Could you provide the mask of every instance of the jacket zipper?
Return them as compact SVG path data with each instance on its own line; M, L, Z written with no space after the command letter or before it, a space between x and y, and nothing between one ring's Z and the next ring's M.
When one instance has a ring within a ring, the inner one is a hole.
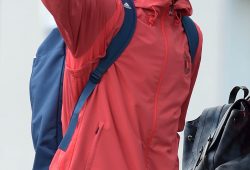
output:
M157 123L157 119L158 103L158 99L160 91L160 90L162 83L162 79L164 75L165 72L164 72L166 64L168 52L168 42L166 37L167 37L166 29L164 24L167 19L167 16L168 12L166 9L166 12L165 10L161 19L161 29L163 34L165 47L165 51L164 60L162 66L158 83L155 96L155 104L153 113L152 128L148 138L147 141L145 149L145 155L146 165L146 169L149 170L149 158L148 156L149 148L152 142L152 140L155 134L157 126L156 123Z

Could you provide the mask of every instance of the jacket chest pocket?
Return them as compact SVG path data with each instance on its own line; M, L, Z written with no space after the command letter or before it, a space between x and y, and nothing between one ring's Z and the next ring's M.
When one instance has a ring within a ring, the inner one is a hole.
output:
M167 67L166 67L168 75L172 75L171 76L176 78L177 79L181 82L182 81L186 81L190 79L191 77L192 70L193 64L191 58L191 57L188 50L187 51L181 50L175 50L178 52L173 51L168 57Z

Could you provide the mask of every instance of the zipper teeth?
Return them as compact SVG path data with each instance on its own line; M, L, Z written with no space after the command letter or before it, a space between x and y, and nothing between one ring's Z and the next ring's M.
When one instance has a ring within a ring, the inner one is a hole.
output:
M149 156L148 158L149 146L151 145L153 137L155 134L156 130L157 118L158 104L158 100L160 89L161 89L162 81L164 73L164 69L166 65L168 51L167 47L168 42L166 36L166 31L164 25L164 20L165 22L167 17L168 11L166 10L163 14L162 18L161 19L161 27L164 38L165 48L165 52L164 61L162 65L159 81L158 82L158 86L156 90L155 97L155 101L153 117L152 129L150 134L149 135L147 142L146 149L145 148L146 155L146 159L147 163L146 166L148 170L149 170Z

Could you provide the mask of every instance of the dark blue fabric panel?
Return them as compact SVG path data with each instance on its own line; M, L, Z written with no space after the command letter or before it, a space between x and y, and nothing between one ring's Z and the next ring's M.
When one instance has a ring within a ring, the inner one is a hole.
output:
M183 16L182 19L182 24L188 40L189 45L189 49L192 61L193 62L194 62L195 57L197 49L198 49L199 41L199 36L198 31L195 24L191 18L187 16Z
M33 63L31 76L30 81L30 99L32 111L32 122L31 127L32 133L32 137L35 150L35 158L33 166L33 170L39 170L48 169L48 168L53 157L62 138L61 123L62 91L62 82L64 66L65 54L65 45L63 40L60 34L56 28L51 33L39 48Z

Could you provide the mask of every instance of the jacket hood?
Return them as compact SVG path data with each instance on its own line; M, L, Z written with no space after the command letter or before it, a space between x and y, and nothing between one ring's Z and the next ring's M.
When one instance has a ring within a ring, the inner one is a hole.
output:
M192 8L191 4L189 0L134 0L136 6L138 7L150 9L156 10L158 11L163 8L167 8L168 9L171 5L173 6L173 10L177 12L179 14L183 16L191 16L192 14Z

